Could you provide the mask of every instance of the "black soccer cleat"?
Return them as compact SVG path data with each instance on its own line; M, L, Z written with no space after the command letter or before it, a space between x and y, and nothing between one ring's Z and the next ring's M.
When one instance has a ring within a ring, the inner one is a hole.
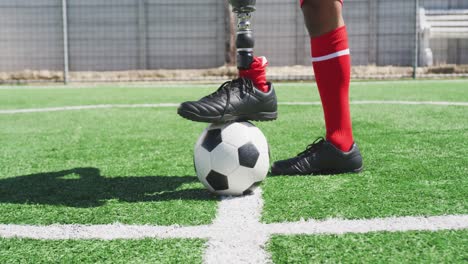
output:
M269 92L265 93L255 88L251 80L243 78L239 78L234 80L226 82L219 87L217 91L197 101L191 101L182 103L178 109L178 114L183 117L192 121L214 123L223 123L233 121L245 121L249 120L256 121L269 121L277 119L277 100L273 85L269 83Z
M362 157L355 142L349 152L344 152L336 148L334 145L322 138L318 138L315 142L308 146L306 150L298 154L297 156L290 159L278 161L273 164L271 168L271 175L307 175L328 174L355 173L361 172L363 167Z

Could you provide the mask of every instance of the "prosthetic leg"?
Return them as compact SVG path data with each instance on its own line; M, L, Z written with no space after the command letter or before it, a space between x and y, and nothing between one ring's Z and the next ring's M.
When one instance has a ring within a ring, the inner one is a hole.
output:
M244 121L250 120L257 121L269 121L277 119L277 99L272 84L266 82L266 67L268 63L264 57L253 57L254 40L251 27L251 13L255 11L255 6L256 0L229 0L238 19L236 44L237 52L237 66L239 70L239 78L226 82L220 86L217 91L196 101L190 101L182 103L178 109L178 114L184 118L197 122L220 123Z
M254 45L255 43L251 26L251 14L256 10L255 8L256 0L229 0L233 8L233 12L237 14L237 37L236 41L237 55L237 66L239 70L245 70L249 68L254 59L253 52Z

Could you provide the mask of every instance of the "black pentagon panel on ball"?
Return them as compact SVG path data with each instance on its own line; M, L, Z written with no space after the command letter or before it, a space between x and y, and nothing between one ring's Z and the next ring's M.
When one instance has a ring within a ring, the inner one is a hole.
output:
M229 188L228 183L228 177L215 171L211 170L207 176L206 179L207 181L210 185L215 191L221 191L226 190Z
M208 151L210 152L218 146L222 142L221 129L214 129L208 131L204 139L203 138L202 147L204 148Z
M250 142L249 142L238 149L239 161L240 165L246 167L250 168L254 168L257 162L260 155L260 154L255 145Z

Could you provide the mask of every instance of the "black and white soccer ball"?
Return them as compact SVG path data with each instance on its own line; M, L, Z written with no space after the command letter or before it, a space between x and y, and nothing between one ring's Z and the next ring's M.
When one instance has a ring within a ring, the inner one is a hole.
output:
M259 128L248 122L235 122L224 124L213 124L204 130L195 145L194 162L197 175L199 179L209 191L219 195L229 195L236 196L249 194L256 188L259 183L265 179L269 169L269 147L266 138Z

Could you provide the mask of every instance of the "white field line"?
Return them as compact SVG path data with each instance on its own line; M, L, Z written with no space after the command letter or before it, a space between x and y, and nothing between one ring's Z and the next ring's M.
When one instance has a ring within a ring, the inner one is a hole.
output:
M191 226L187 227L175 226L124 225L120 224L102 225L61 225L39 226L0 224L0 237L7 238L26 238L50 240L71 239L100 239L104 240L121 239L168 238L196 238L209 239L204 256L204 263L267 263L271 262L269 254L265 250L266 244L270 236L276 234L288 235L301 234L307 235L326 234L363 233L383 231L395 232L414 231L431 231L468 229L468 215L456 215L425 217L398 217L357 220L329 219L322 221L312 220L286 223L264 224L260 222L260 218L263 206L261 190L257 189L253 195L239 198L223 198L219 204L217 216L212 225Z
M376 219L356 220L330 219L322 221L311 220L302 222L271 224L267 225L267 233L272 234L282 234L286 235L303 234L335 234L358 233L381 232L385 231L390 232L421 231L457 230L468 229L468 215L448 215L446 216L416 217L411 216L403 217L377 218Z
M50 112L69 111L84 110L101 109L124 108L159 108L176 107L180 104L170 103L162 103L158 104L110 104L94 105L72 106L41 108L18 109L0 110L0 114L10 114L31 113Z
M125 108L170 108L179 106L179 103L160 103L156 104L110 104L92 105L72 106L56 107L38 108L16 109L10 109L0 110L0 114L19 114L32 113L51 112L70 111L85 110L102 109ZM446 106L468 106L468 102L458 102L436 101L352 101L351 104L356 105L372 105L376 104L397 105L423 105ZM293 106L312 105L321 105L321 102L317 101L318 102L280 102L279 105Z
M268 263L270 259L265 247L269 237L260 221L263 205L261 189L257 189L252 195L239 198L223 198L219 204L217 217L212 224L213 231L210 235L211 239L208 242L208 246L204 255L204 263L212 264L223 263Z

